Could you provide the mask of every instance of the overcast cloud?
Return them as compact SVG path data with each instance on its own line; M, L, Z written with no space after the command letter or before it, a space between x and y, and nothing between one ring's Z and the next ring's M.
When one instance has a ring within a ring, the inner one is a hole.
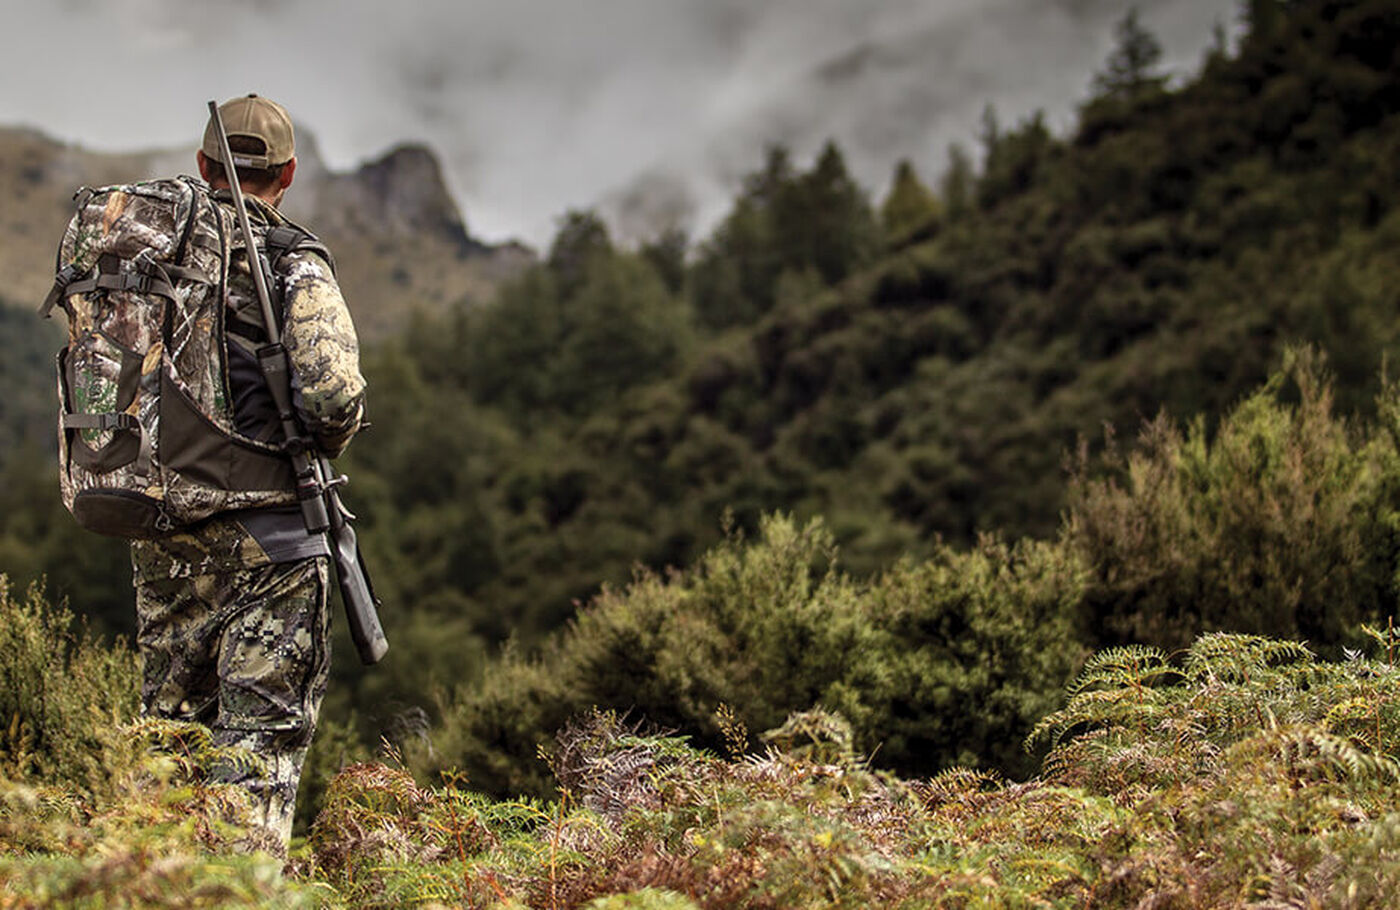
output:
M724 212L743 174L759 167L766 144L782 141L805 163L828 137L839 141L857 175L876 196L883 193L896 160L910 157L930 181L942 170L950 142L972 143L983 106L991 103L1007 125L1040 108L1062 130L1112 44L1112 27L1132 5L1166 48L1166 69L1183 75L1196 67L1216 25L1235 25L1237 0L861 0L244 0L0 0L5 27L0 43L0 124L32 126L58 138L106 151L195 146L209 100L254 90L281 100L312 133L327 164L343 170L407 141L425 142L439 152L471 232L490 241L515 236L539 247L547 243L557 217L569 207L600 207L624 234L643 234L675 220L702 231Z

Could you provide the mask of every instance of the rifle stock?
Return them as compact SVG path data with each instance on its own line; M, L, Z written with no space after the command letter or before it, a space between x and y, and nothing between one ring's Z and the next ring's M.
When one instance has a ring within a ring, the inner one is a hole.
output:
M351 636L361 660L366 665L376 664L387 651L388 645L376 608L379 602L373 591L371 580L364 566L355 531L352 524L353 516L341 502L337 488L333 484L327 491L332 551ZM330 465L322 458L323 471Z
M267 285L268 265L256 242L216 101L208 102L229 179L234 204L269 343L256 353L279 415L297 483L297 492L308 533L327 534L351 635L363 665L373 665L383 657L389 647L376 610L379 604L363 562L352 523L354 516L341 502L338 487L348 482L344 476L334 477L328 458L314 451L313 444L299 423L292 399L289 363Z

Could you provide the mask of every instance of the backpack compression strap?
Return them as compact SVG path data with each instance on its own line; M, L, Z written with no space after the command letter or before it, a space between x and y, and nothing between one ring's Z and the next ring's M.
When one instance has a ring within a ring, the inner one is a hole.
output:
M208 283L208 279L197 270L168 264L159 264L147 259L125 260L113 255L104 255L83 279L74 262L59 270L54 284L38 311L46 319L55 305L66 296L99 290L126 291L163 296L175 302L174 282L181 280ZM120 266L123 261L135 262L134 270L121 271Z

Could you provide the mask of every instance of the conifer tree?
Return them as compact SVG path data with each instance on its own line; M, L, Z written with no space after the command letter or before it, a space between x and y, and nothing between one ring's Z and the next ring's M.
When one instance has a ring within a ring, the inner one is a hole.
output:
M941 214L942 205L920 178L912 163L906 159L899 162L896 168L890 192L881 206L881 224L887 239L893 243L903 242L933 225Z
M783 146L770 147L764 167L745 181L744 190L731 212L701 249L692 281L696 313L704 324L718 328L751 321L772 309L778 281L785 272L813 269L827 285L834 284L872 260L879 246L879 226L866 195L850 174L839 148L828 141L810 172L795 174L788 151Z
M685 281L686 260L690 239L686 231L678 227L671 227L653 239L642 244L639 253L654 267L669 291L673 294L680 294L683 289Z
M1296 4L1293 0L1246 0L1244 14L1249 31L1255 36L1266 36L1272 33L1283 19L1285 13Z
M955 219L965 214L971 207L976 177L971 159L966 149L960 143L953 143L948 146L948 165L940 182L940 193L949 219Z
M611 239L606 225L598 215L591 211L574 210L566 214L552 243L547 260L548 265L558 281L563 296L567 297L574 293L582 282L589 264L595 257L610 254L612 250Z
M789 153L783 145L769 146L763 169L745 178L743 189L730 213L700 247L696 265L692 275L693 307L700 322L710 328L721 328L752 321L772 307L774 286L782 270L782 253L777 249L774 222L774 207L794 179Z
M1094 75L1092 85L1095 94L1102 97L1134 98L1147 88L1161 85L1165 78L1153 73L1162 56L1162 47L1159 40L1139 22L1137 8L1132 8L1115 26L1116 46L1108 58L1102 71Z
M827 142L813 168L790 188L780 209L776 227L780 240L786 239L785 269L813 267L828 284L835 284L869 261L876 250L877 224L866 195L849 173L843 155L834 142Z

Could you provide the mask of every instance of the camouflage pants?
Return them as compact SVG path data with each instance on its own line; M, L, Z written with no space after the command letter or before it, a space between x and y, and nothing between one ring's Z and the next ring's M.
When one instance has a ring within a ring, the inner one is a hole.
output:
M216 744L244 747L264 760L268 773L256 776L245 770L225 770L221 779L244 786L253 796L259 823L276 839L283 852L289 839L298 781L325 690L329 666L328 564L324 556L212 575L144 580L137 583L137 642L143 660L142 711L149 716L200 722L212 730Z

